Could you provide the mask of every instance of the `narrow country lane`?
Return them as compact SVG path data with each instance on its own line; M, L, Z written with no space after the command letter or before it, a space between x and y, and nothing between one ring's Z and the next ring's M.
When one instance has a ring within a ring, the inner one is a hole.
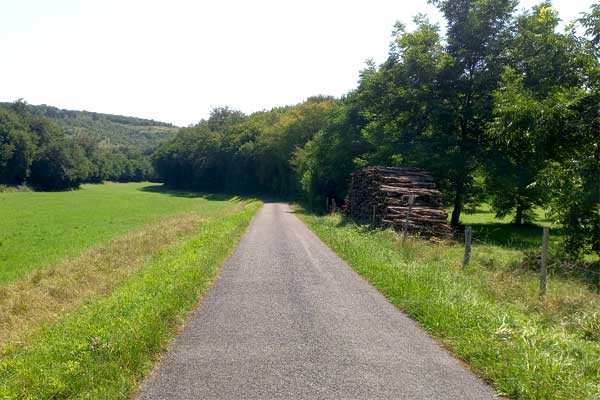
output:
M187 323L184 330L147 381L142 386L138 399L467 399L495 399L495 392L437 344L410 319L400 312L325 245L283 203L267 203L258 213L233 255L225 264L218 280Z

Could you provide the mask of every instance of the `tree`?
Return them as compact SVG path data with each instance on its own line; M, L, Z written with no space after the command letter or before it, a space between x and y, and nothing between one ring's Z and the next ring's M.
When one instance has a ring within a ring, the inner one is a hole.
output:
M416 31L406 32L403 25L397 23L389 59L377 69L372 64L362 75L356 94L366 121L362 133L369 144L369 152L362 157L367 164L412 165L428 169L435 175L445 193L450 194L453 207L451 223L454 228L458 226L463 206L475 181L475 174L481 168L486 139L485 132L486 123L491 119L493 104L492 92L497 86L503 63L503 49L510 32L511 15L516 3L511 0L450 0L446 1L432 1L443 13L449 25L445 40L440 36L439 28L422 16L415 17Z
M357 158L365 153L368 145L360 132L365 122L360 112L355 95L351 94L339 102L337 106L328 113L326 124L318 133L301 148L298 148L295 152L292 164L295 168L305 201L314 209L322 209L326 199L334 199L339 203L343 202L349 183L350 173L360 167L361 161Z
M600 251L600 108L600 72L597 46L594 42L594 35L590 41L577 36L573 27L562 33L557 33L558 17L546 1L518 19L517 31L509 49L513 67L506 67L502 76L500 88L494 93L495 101L494 118L488 126L488 133L493 140L495 150L512 163L502 171L491 171L492 178L500 176L507 181L505 186L498 189L500 198L506 201L505 209L520 204L531 205L543 198L550 207L550 212L566 231L566 250L573 255ZM512 178L515 173L527 178L520 180Z
M504 64L503 53L510 30L511 17L517 2L513 0L438 0L432 1L444 14L448 26L446 52L453 59L439 76L439 96L441 103L440 112L436 117L433 129L435 140L448 143L453 167L449 176L454 192L453 209L451 223L453 227L458 226L463 205L475 172L481 164L482 146L485 140L485 127L491 116L493 104L492 92L496 87Z
M5 108L0 108L0 183L11 185L22 184L28 176L35 150L35 145L27 128L17 113Z
M90 164L86 158L83 149L79 146L71 141L53 141L41 149L32 164L30 177L27 181L36 188L43 190L64 190L78 188L80 184L84 182L89 174Z
M486 174L488 190L492 195L492 204L500 218L516 209L515 222L520 225L525 213L535 205L541 205L546 199L545 192L533 184L549 159L560 159L561 149L565 148L564 137L576 112L572 106L580 101L583 95L584 76L582 72L587 58L579 40L572 32L560 33L556 31L559 23L558 15L548 1L533 8L532 12L519 16L516 23L515 34L508 43L505 53L510 65L505 68L500 80L500 87L494 93L494 117L488 125L488 136L492 142L488 152Z
M585 61L582 68L584 90L578 102L572 105L574 117L570 122L570 129L565 140L567 152L560 163L552 163L547 170L542 183L546 185L551 195L551 211L564 226L567 234L566 249L573 257L593 253L600 257L600 4L595 4L579 21L586 30L587 39L583 37L581 41L586 51Z
M327 124L327 117L330 110L334 107L335 103L331 98L321 97L314 97L301 104L282 110L274 121L270 125L265 127L257 142L258 166L258 178L260 185L270 192L285 195L298 195L301 191L298 177L294 168L293 160L295 152L302 148L310 140Z

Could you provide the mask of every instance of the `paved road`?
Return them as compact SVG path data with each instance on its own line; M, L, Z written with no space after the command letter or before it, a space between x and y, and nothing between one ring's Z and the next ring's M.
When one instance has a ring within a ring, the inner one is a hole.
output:
M496 399L493 391L446 352L331 251L292 213L286 204L268 202L258 213L232 256L223 267L220 277L150 378L143 385L138 399Z

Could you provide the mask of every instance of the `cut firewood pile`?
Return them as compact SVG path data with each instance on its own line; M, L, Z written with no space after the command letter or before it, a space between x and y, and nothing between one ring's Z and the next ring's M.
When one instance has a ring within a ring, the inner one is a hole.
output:
M351 183L345 203L344 208L347 215L360 220L367 221L379 226L388 226L400 231L404 229L407 214L409 214L407 229L408 233L428 238L451 238L452 232L447 222L448 215L443 206L441 191L437 190L432 176L423 170L411 168L372 166L355 172L351 176ZM412 198L412 205L408 205Z

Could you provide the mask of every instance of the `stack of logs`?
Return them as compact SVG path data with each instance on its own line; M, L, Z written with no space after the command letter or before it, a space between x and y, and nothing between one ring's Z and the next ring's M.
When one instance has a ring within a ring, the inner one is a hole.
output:
M451 230L447 222L447 213L443 207L442 194L438 191L431 175L419 169L413 168L407 168L374 166L365 168L352 174L351 183L344 208L349 216L381 226L390 226L397 230L402 230L406 221L411 196L414 196L407 228L409 233L424 237L451 238Z

